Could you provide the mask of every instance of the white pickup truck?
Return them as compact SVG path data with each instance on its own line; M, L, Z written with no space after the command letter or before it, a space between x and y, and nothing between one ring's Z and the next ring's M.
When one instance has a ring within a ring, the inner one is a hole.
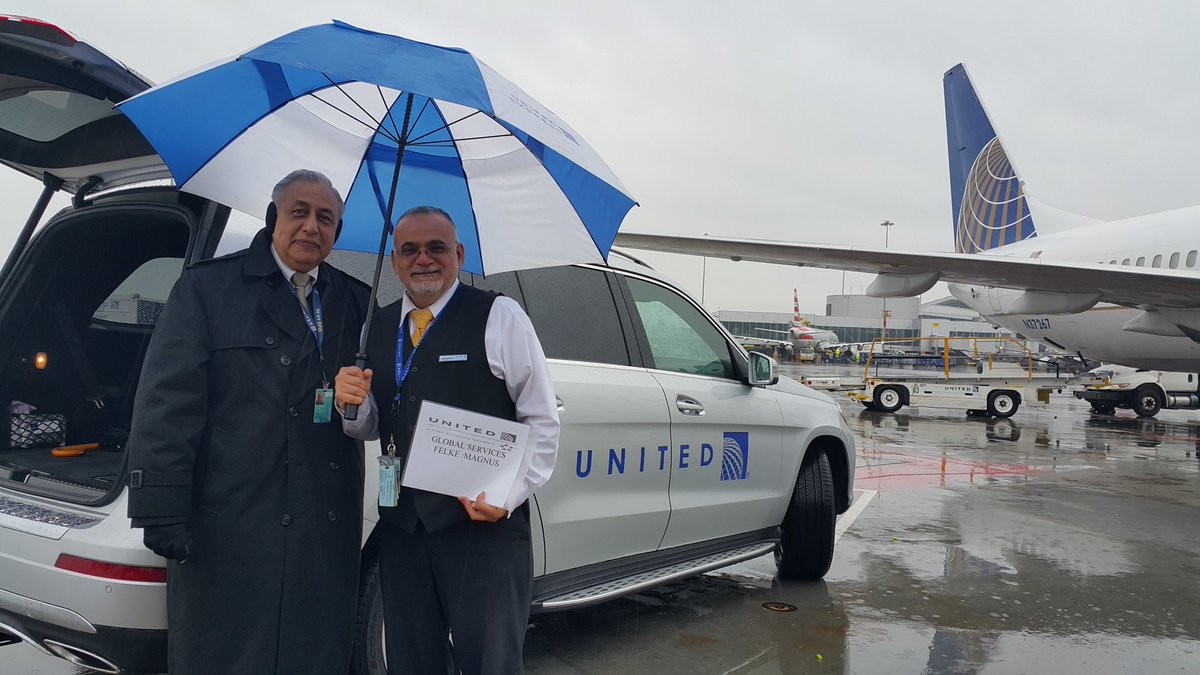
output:
M1140 417L1153 417L1162 409L1200 409L1200 376L1196 373L1172 372L1138 369L1115 365L1107 365L1091 370L1082 390L1075 391L1075 397L1088 401L1093 411L1099 414L1113 414L1116 408L1132 409Z

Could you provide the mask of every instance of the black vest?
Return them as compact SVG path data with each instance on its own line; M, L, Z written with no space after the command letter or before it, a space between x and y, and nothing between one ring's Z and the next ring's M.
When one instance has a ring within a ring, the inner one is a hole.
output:
M398 337L403 337L403 360L413 351L407 323L401 323L402 300L380 310L373 320L367 344L368 365L373 371L371 389L378 407L380 439L384 452L394 432L397 457L406 457L422 400L428 400L501 418L516 420L515 405L509 395L504 381L492 374L487 360L484 333L495 295L461 284L426 332L414 357L398 401L396 397L396 357ZM453 497L401 487L397 507L379 507L381 520L411 532L419 521L427 531L436 531L461 522L470 522L461 504ZM442 356L456 356L460 360L442 361Z

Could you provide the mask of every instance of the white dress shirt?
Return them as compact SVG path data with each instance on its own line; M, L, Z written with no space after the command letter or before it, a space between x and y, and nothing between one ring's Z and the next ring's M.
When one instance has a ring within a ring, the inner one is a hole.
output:
M273 241L270 250L281 272L290 285L292 282L292 276L298 271L291 268L284 263L276 250ZM319 265L308 272L309 280L306 286L306 297L310 294L315 285L319 269Z
M522 458L519 475L524 476L503 506L510 514L550 478L556 462L560 429L556 399L543 350L528 316L513 299L501 295L494 300L483 335L490 372L505 382L508 393L515 404L517 421L531 426L531 442ZM377 405L371 393L360 407L356 420L342 420L345 434L360 440L372 440L378 437ZM429 307L434 317L438 316L459 286L456 279L453 286ZM416 308L406 293L403 298L401 322ZM393 372L374 373L372 377L393 377ZM477 495L465 495L473 499Z

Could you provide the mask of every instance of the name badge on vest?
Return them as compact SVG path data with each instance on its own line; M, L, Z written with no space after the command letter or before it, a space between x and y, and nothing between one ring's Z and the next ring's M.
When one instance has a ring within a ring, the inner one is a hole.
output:
M454 362L465 362L469 359L467 354L445 354L439 356L439 363Z

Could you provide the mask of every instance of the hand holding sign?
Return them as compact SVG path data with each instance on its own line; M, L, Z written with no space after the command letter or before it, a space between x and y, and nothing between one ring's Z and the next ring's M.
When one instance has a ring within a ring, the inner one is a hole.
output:
M527 425L424 400L421 407L401 482L402 486L424 490L458 498L473 520L494 521L506 515L506 502L517 479L530 429ZM473 501L464 495L480 495Z
M459 500L463 505L470 519L474 521L489 522L496 522L508 516L508 511L503 508L493 507L485 502L486 494L482 491L474 501L464 496L460 496Z

